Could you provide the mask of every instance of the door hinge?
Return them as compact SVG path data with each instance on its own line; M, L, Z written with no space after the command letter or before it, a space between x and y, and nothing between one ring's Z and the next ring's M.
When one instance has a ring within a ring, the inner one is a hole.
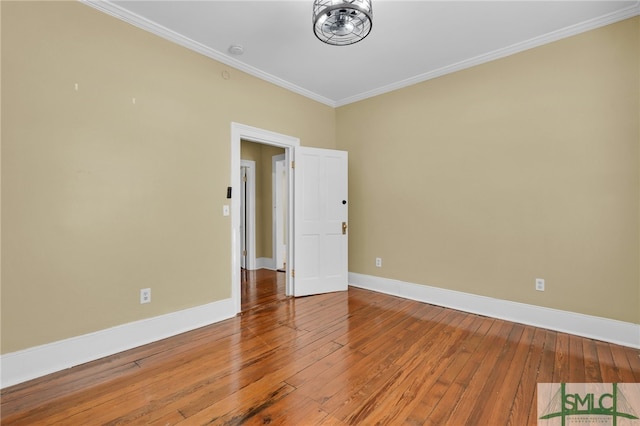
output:
M245 182L247 182L247 176L245 175L242 176L242 181Z
M245 250L242 251L242 256L247 256L247 251Z
M291 168L294 169L295 169L295 161L292 161L291 164Z
M291 271L291 277L295 278L295 271L293 268Z

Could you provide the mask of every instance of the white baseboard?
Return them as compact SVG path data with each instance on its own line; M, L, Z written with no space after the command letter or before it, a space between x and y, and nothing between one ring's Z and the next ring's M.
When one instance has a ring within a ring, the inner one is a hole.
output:
M0 389L55 372L188 331L233 317L235 312L232 298L220 301L87 334L7 354L0 355ZM640 349L640 325L609 319L471 294L361 274L349 273L349 282L352 286L414 300L478 314L609 342Z
M256 269L266 269L275 270L275 263L274 259L270 258L267 258L261 257L256 259Z
M226 299L204 305L134 322L63 340L6 354L0 356L0 388L7 387L58 371L182 333L230 318L236 315L232 299Z
M640 348L640 325L621 321L543 307L487 297L434 287L356 273L349 273L349 285L378 292L463 311L572 334L635 348Z

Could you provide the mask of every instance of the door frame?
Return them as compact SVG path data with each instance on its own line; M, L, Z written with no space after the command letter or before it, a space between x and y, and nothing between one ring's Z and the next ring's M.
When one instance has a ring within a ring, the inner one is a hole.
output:
M232 192L231 207L231 296L235 314L241 312L241 287L240 266L241 262L240 223L240 199L239 195L240 183L240 168L241 160L240 156L241 142L243 140L284 148L286 164L291 164L294 154L295 148L300 146L300 139L294 137L242 124L231 121L231 166L230 173ZM292 270L295 260L293 256L293 217L294 213L293 202L293 174L287 166L288 195L287 200L288 227L287 238L287 257L290 266L288 270ZM294 279L288 272L286 278L286 295L293 295Z
M240 181L239 187L240 197L245 194L245 211L246 215L245 220L245 237L247 241L248 249L245 258L245 269L250 270L256 269L256 222L255 199L255 187L256 183L255 174L256 163L252 160L241 160L241 168L246 167L246 172L248 191L242 191L243 186ZM243 213L240 206L239 211L241 217ZM242 242L240 239L240 249L242 253ZM241 262L242 264L242 255Z
M280 261L277 255L281 253L279 236L282 231L281 227L286 227L286 219L284 224L280 224L280 218L283 212L282 209L286 206L282 206L279 199L282 195L282 188L280 175L277 173L278 163L283 162L286 169L286 159L284 154L272 156L272 212L272 244L273 262L275 270L279 269ZM285 270L288 270L287 265L283 265ZM284 251L286 253L286 243ZM285 254L285 260L288 260Z

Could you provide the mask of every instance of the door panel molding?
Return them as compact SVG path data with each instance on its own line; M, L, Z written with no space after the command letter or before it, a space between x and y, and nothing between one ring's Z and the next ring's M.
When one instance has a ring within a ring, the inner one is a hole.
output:
M300 147L295 151L294 190L294 206L295 212L293 218L295 232L293 252L295 257L294 265L296 277L294 292L295 296L302 296L348 290L348 234L347 230L348 216L348 153L343 151L306 147Z

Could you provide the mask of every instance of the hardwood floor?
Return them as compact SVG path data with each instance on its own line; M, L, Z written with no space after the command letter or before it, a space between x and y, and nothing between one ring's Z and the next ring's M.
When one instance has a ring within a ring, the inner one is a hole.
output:
M265 271L249 272L250 280L243 292L243 314L232 319L2 390L2 425L64 424L73 425L132 424L174 425L231 424L341 425L352 424L469 425L536 425L536 384L540 382L640 382L640 354L638 350L533 327L470 314L354 288L346 292L292 299L283 296L284 275Z
M286 300L285 292L286 278L284 272L276 272L264 269L250 271L246 270L242 270L241 275L241 309L243 313L253 309L263 307Z

